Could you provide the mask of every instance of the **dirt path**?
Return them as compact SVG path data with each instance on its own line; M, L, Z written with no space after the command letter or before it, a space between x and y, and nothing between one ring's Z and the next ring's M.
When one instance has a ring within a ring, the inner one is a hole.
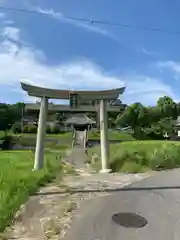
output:
M25 205L24 204L16 215L13 225L5 232L6 239L30 240L34 239L39 240L49 239L53 240L58 239L63 239L71 226L72 222L78 217L78 209L82 203L86 205L86 200L100 198L112 193L111 191L147 177L150 176L150 173L142 174L108 174L90 173L85 170L78 174L68 175L62 180L57 180L45 187L41 188L37 194L31 197ZM82 154L79 159L79 152L76 148L76 154L70 155L68 161L72 158L78 158L79 162L78 166L82 167ZM89 204L87 200L87 209Z

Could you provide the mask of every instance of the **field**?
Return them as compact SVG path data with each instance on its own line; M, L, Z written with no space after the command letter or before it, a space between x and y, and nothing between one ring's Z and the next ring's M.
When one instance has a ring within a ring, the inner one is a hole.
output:
M116 144L110 144L110 168L115 172L129 172L133 173L138 172L142 172L152 170L160 170L169 169L177 167L180 167L180 143L171 141L157 141L152 140L148 141L128 141ZM99 157L96 162L93 162L92 165L95 169L99 170L101 166L100 159L100 147L98 146L89 150L89 161L91 161L93 153L96 153Z
M34 157L34 153L31 151L1 151L0 154L0 211L0 231L3 231L8 224L10 224L15 212L19 209L20 205L27 200L28 196L36 192L39 187L45 184L56 176L62 174L62 167L61 162L56 159L56 154L46 150L45 159L45 165L44 169L37 172L32 171ZM109 131L109 140L120 141L116 144L110 144L110 168L115 172L127 172L133 173L154 170L170 169L171 168L180 167L180 143L171 141L156 141L152 140L144 141L134 141L136 140L131 134L115 131ZM70 146L72 138L72 133L56 134L51 134L47 135L45 144L46 148L56 149L60 150L60 154L64 155L64 150ZM99 145L88 150L89 160L93 168L97 170L101 169L100 154L100 147ZM14 138L20 143L25 146L35 146L36 140L36 134L23 134L18 136L14 134ZM91 131L89 134L89 139L100 140L100 134L96 131ZM96 162L91 161L93 153L97 153L99 157Z
M38 188L54 178L57 174L61 174L62 167L61 162L56 159L55 153L49 153L51 152L45 154L45 165L44 169L37 172L32 171L33 166L34 154L30 151L1 151L0 154L0 215L0 231L3 231L6 226L11 223L11 221L15 213L19 208L21 204L25 202L28 196L36 192Z
M108 136L109 140L134 140L134 137L130 134L127 133L114 130L109 130L108 132ZM71 139L72 137L72 132L65 132L67 133L51 134L46 134L46 137L49 138L67 139ZM98 131L94 130L93 132L93 130L88 132L90 133L88 134L90 139L100 139L100 133ZM12 134L14 136L34 137L36 137L36 134L27 133L19 134L13 134L10 132L7 134ZM2 131L0 131L0 137L4 136L4 132Z

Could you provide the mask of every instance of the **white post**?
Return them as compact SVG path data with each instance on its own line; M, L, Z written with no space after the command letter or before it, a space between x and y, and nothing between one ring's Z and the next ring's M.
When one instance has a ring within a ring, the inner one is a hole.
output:
M100 129L101 147L101 159L102 169L99 171L102 173L108 173L112 170L108 169L108 159L109 155L108 144L108 126L107 122L108 118L106 106L106 100L101 100L100 103Z
M48 107L48 98L44 97L42 97L41 100L40 110L39 117L38 125L37 136L36 144L35 157L34 168L33 170L35 171L40 169L43 168L44 160L44 144L46 128L46 122Z

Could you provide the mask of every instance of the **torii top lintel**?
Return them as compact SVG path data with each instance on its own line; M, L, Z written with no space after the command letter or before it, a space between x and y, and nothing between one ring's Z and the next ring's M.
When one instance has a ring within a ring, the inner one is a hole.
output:
M28 95L36 97L46 97L52 99L57 99L68 100L70 96L70 94L78 94L82 99L93 100L98 100L102 99L109 100L114 100L118 98L120 94L124 93L125 87L118 88L109 90L95 91L79 91L61 90L45 88L40 87L27 84L23 83L21 83L21 85L22 89L28 93Z

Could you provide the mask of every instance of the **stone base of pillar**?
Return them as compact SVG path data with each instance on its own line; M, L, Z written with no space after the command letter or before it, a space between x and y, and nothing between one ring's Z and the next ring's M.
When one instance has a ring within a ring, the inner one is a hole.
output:
M103 173L111 173L113 171L110 169L102 169L98 172Z

